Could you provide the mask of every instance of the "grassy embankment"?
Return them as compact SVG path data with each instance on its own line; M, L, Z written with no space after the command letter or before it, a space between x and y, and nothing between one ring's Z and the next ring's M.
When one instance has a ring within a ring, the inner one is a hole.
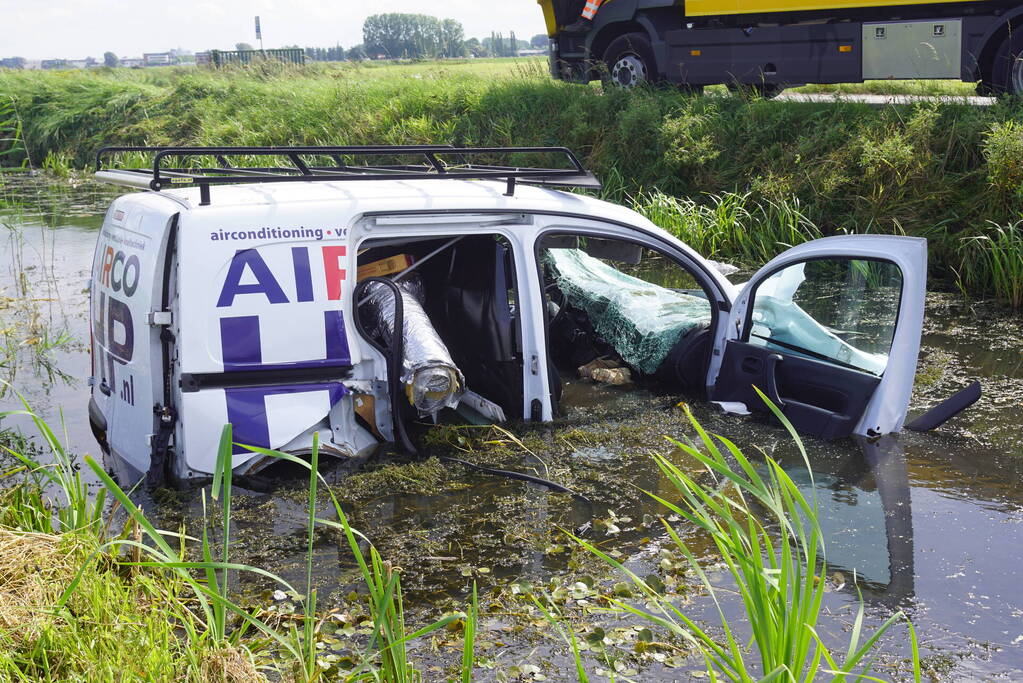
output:
M606 197L631 204L708 256L756 265L795 241L840 232L906 233L930 238L932 276L976 296L994 295L1018 309L1023 301L1023 104L1005 101L986 108L949 102L879 107L851 102L778 102L724 95L716 90L704 97L687 97L670 90L615 92L551 81L539 60L489 60L480 63L266 67L217 73L186 68L53 73L0 71L0 99L13 103L28 156L36 166L85 167L97 147L109 143L284 144L449 143L465 145L564 145L576 150L604 181ZM909 87L927 93L970 94L969 84L931 83ZM841 87L841 91L874 91L879 84ZM4 157L5 164L19 163L27 157L21 151Z

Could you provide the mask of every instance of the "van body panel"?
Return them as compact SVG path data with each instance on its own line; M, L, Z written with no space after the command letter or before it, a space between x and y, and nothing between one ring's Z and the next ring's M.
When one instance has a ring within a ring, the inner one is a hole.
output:
M225 424L232 423L234 443L272 449L283 449L326 418L330 424L331 410L349 396L349 390L340 382L317 382L311 383L215 388L181 394L179 420L187 470L178 474L188 476L210 476L214 470L222 431ZM240 445L232 447L234 469L261 456ZM344 438L339 438L339 445L344 445Z
M304 205L296 210L271 210L258 206L219 210L215 207L189 213L182 220L179 243L180 317L190 322L180 329L180 370L184 373L227 373L243 371L349 366L359 361L358 347L351 340L351 254L347 240L348 228L324 208L317 212Z

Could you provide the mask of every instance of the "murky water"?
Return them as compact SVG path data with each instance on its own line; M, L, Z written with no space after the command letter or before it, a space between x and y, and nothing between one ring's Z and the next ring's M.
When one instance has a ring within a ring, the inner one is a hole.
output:
M1018 679L1023 673L1023 591L1020 586L1023 545L1023 318L944 293L930 296L922 362L913 409L919 412L979 377L986 395L973 409L932 434L907 433L877 442L808 443L814 474L813 485L786 435L776 428L692 406L707 429L728 435L750 454L758 447L784 462L821 504L834 589L826 597L825 637L841 643L851 626L857 601L854 576L875 624L897 607L911 615L921 636L926 664L933 677L949 680ZM641 489L671 495L648 453L673 451L664 435L683 438L692 433L674 397L646 390L624 390L571 382L566 387L567 415L555 425L511 427L509 432L439 429L426 439L427 450L533 472L571 486L594 502L593 506L517 482L483 477L438 464L391 466L375 463L368 474L328 473L353 520L403 572L407 608L415 615L461 608L474 581L479 585L485 616L479 653L492 667L480 680L496 679L497 672L525 662L538 663L549 679L571 678L563 644L512 587L523 580L556 591L585 577L606 586L622 580L567 542L562 529L578 529L641 575L656 574L683 597L691 581L663 561L664 532L654 517L663 512ZM0 176L0 196L17 199L18 208L0 209L0 327L13 356L0 370L51 423L62 424L76 452L97 452L87 424L88 315L85 289L96 232L113 191L91 183L70 184L20 176ZM234 555L238 561L263 566L301 584L305 558L305 498L301 480L288 479L270 492L242 491L237 495ZM642 680L680 680L688 675L633 651L628 621L587 610L585 597L566 601L565 612L582 634L604 627L625 670L636 667ZM317 536L315 570L323 606L347 609L347 595L357 583L344 552L332 533ZM197 493L161 492L144 502L165 528L202 517ZM905 631L886 637L882 676L904 676ZM453 662L455 644L440 639L417 654L436 667ZM711 617L708 601L694 594L690 612ZM0 411L17 406L10 391L0 399ZM586 655L590 672L605 665L600 657ZM18 429L25 421L10 417L1 427ZM247 585L257 597L264 584Z

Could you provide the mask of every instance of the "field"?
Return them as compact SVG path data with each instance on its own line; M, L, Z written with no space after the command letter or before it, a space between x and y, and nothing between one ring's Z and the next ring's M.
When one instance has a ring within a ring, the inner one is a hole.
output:
M191 69L103 70L92 72L0 72L0 105L6 108L7 129L5 165L31 164L59 170L87 167L95 150L103 144L355 144L564 145L576 150L605 183L605 197L633 205L712 257L757 264L799 238L846 232L906 233L929 238L934 286L959 289L974 296L995 296L1016 308L1023 306L1023 191L1023 104L1005 101L986 108L945 101L882 107L850 102L783 102L729 95L722 87L693 98L667 88L623 92L551 81L541 59L390 64L354 64L289 67L273 65L221 72ZM973 85L947 82L875 83L803 90L968 95Z

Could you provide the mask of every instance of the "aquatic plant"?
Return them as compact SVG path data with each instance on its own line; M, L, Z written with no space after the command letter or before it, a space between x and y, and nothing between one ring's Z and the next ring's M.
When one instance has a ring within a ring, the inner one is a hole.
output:
M717 608L723 640L689 617L681 608L603 550L588 541L575 537L578 543L629 577L655 609L648 611L623 600L614 600L620 611L641 617L690 643L703 658L712 681L722 677L732 681L814 681L822 677L878 680L868 676L874 659L868 657L882 636L897 623L906 623L912 652L914 681L920 682L920 660L916 635L910 620L899 610L864 639L864 607L861 599L845 654L836 653L824 643L816 630L828 577L816 499L808 500L784 468L768 456L761 469L727 438L709 435L689 412L690 421L699 438L696 445L673 440L673 444L700 463L709 475L711 481L702 483L664 456L654 455L655 461L678 495L678 501L647 493L665 508L709 536L738 592L743 610L741 620L727 618L722 603L724 590L715 584L674 524L662 519L667 534L686 559ZM787 418L761 393L766 404L789 431L810 469L804 446ZM751 662L740 632L742 623L748 624L757 661Z
M259 454L295 464L310 470L308 543L306 556L307 598L304 616L305 656L298 659L309 674L316 675L315 661L310 626L315 618L315 594L312 590L312 534L316 524L341 531L359 569L367 594L369 612L373 620L373 633L359 659L352 668L344 673L348 680L357 680L362 676L385 681L403 683L420 680L420 675L408 656L406 643L429 634L465 617L463 613L449 614L409 634L406 626L399 571L383 558L365 536L351 527L338 499L317 469L319 444L317 435L313 442L309 462L288 453L242 444L237 445ZM314 516L318 482L322 483L337 517L337 521ZM359 540L368 544L368 559ZM300 642L293 633L293 642Z
M0 96L0 166L4 165L8 158L17 161L16 157L21 157L21 166L30 166L31 162L23 137L23 125L19 115L14 97L9 96Z
M43 441L44 447L50 455L48 464L41 464L28 454L0 445L1 449L21 463L21 468L8 473L8 476L22 471L32 485L12 489L6 493L12 499L0 518L0 524L34 532L56 534L85 529L98 534L103 520L103 512L106 499L104 490L93 495L82 478L79 468L61 441L47 423L32 412L26 399L19 392L18 397L23 406L21 410L0 412L0 421L13 416L26 416L31 420ZM0 396L11 386L5 381L0 379ZM52 500L50 496L57 496L58 500Z
M632 200L632 208L708 257L737 259L744 264L762 264L784 249L822 236L821 230L802 213L799 200L795 198L777 200L755 201L750 194L725 193L718 195L709 195L700 202L691 199L674 197L658 192L644 193Z

